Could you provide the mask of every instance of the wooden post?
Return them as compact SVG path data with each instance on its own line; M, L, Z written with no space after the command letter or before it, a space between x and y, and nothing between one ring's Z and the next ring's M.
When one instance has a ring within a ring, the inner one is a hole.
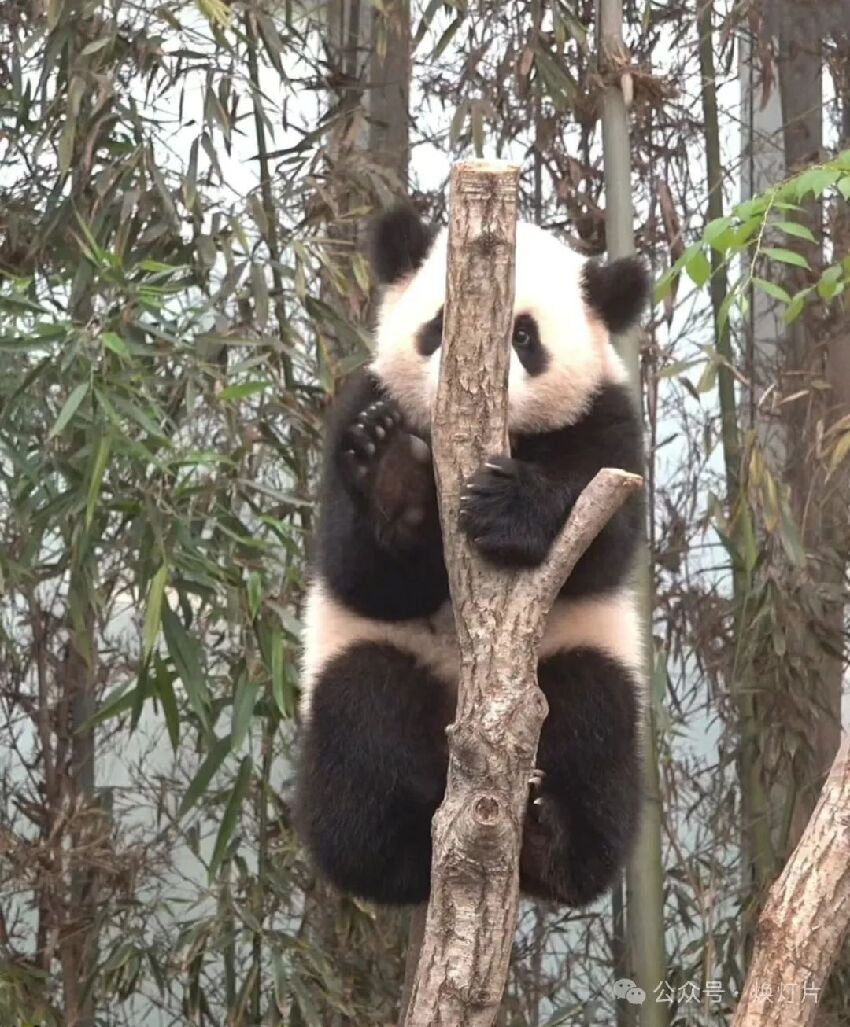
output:
M444 802L434 817L431 892L418 964L403 1022L406 1027L488 1027L495 1021L504 988L517 917L519 856L529 783L547 705L536 680L538 646L549 610L568 573L610 517L642 479L616 470L602 470L583 494L543 566L524 572L506 572L484 562L456 527L461 486L488 456L507 452L507 376L512 335L517 167L500 162L475 161L457 164L452 171L447 280L441 371L432 425L434 457L445 551L461 656L456 723L451 728L448 779Z

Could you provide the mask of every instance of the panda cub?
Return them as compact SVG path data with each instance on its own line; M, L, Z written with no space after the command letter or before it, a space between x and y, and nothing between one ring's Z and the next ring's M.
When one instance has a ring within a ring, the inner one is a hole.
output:
M295 821L319 869L339 888L365 899L388 904L419 903L430 894L431 818L443 798L448 760L446 728L454 719L459 661L443 551L429 439L431 410L438 382L448 233L430 231L410 208L383 214L373 229L373 265L384 290L378 314L373 363L341 392L328 419L312 584L306 601L302 706L304 733L296 784ZM642 429L621 365L608 336L635 324L647 298L648 278L641 262L629 257L606 265L586 260L539 228L520 222L516 239L515 314L508 390L511 455L493 455L468 482L462 502L460 525L484 556L495 564L525 568L542 562L580 493L599 469L607 466L643 472ZM548 702L525 823L519 882L524 893L575 906L587 904L612 884L635 834L639 800L638 722L641 698L641 631L636 601L628 579L644 512L638 496L621 508L578 563L552 609L539 653L538 680Z

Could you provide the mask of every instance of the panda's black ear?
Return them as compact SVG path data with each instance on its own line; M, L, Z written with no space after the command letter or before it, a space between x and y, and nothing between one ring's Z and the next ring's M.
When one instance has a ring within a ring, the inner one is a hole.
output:
M591 261L585 264L583 274L583 289L586 303L601 319L610 332L617 333L625 331L638 321L648 300L650 288L650 279L646 265L639 257L630 256L617 259L607 264Z
M371 262L377 277L382 284L391 284L418 269L423 262L433 241L434 232L422 222L418 214L411 205L406 204L394 208L377 217L371 226L370 241Z

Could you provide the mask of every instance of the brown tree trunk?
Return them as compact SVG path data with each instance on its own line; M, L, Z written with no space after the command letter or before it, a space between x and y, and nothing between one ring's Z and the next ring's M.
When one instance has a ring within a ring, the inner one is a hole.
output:
M787 476L792 491L792 506L808 552L811 587L820 594L822 605L818 626L820 637L807 631L807 651L801 654L807 670L804 681L811 712L808 751L801 745L795 775L798 791L793 810L787 848L792 848L801 836L839 744L842 676L843 598L844 568L839 555L847 541L847 500L836 477L827 478L824 463L818 454L820 433L850 409L847 401L848 383L844 341L824 330L824 310L812 303L787 332L784 368L785 392L810 389L806 400L786 404ZM794 0L782 0L779 6L778 39L778 73L782 105L785 164L791 172L819 160L822 150L822 83L823 60L816 6ZM821 267L821 203L807 204L807 222L818 241L806 248L813 275L796 274L798 288L815 278ZM825 379L829 389L819 389L817 381Z
M833 764L813 814L796 849L770 891L758 924L755 947L747 980L731 1027L810 1027L818 1015L817 1002L850 924L850 738L846 738Z
M507 451L507 376L513 305L517 167L480 161L457 165L452 172L448 265L441 373L433 420L434 457L445 552L461 659L456 722L450 727L450 757L445 799L434 817L431 893L418 965L404 1027L488 1027L495 1022L505 985L517 914L519 856L529 781L547 704L536 682L537 649L551 604L573 565L640 479L620 471L602 471L585 491L543 566L519 575L486 565L456 527L461 486L487 455Z

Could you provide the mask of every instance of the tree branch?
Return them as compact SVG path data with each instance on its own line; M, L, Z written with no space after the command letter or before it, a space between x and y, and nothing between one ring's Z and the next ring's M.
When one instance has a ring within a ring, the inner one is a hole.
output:
M601 470L580 498L544 564L532 570L509 573L484 562L457 528L459 497L463 483L488 455L507 452L507 377L512 333L517 167L499 162L475 161L456 165L452 172L447 281L441 371L433 419L433 447L446 557L461 658L456 721L450 729L450 757L445 800L434 817L431 895L417 969L404 1021L405 1027L492 1025L501 1001L517 917L519 857L528 788L547 705L536 680L538 646L552 602L581 554L642 479L618 470Z
M807 1027L815 1021L818 999L850 925L850 736L845 736L822 790L817 805L797 847L772 887L757 925L753 958L732 1027Z

